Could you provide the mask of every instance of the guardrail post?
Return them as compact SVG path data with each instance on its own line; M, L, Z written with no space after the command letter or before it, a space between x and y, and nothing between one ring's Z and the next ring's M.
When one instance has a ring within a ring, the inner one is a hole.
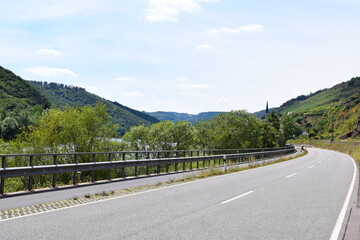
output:
M110 182L111 179L111 168L109 168L107 173L107 177ZM109 153L108 156L108 161L111 162L111 153Z
M76 169L73 173L73 185L77 185L77 178L76 180L77 176L77 172ZM74 164L77 165L78 165L78 161L77 156L78 155L74 154Z
M138 176L138 168L139 167L135 166L134 171L134 176ZM135 153L135 160L138 160L138 153Z
M52 179L52 187L55 188L56 188L56 174L53 174ZM57 165L57 155L53 155L53 163L56 167Z
M30 175L28 178L28 191L32 191L33 179L32 175L31 177ZM30 167L32 168L34 167L33 160L33 156L30 156Z
M199 161L197 161L196 164L196 168L199 169ZM197 156L200 156L200 151L197 151Z
M193 168L192 166L193 162L192 161L188 162L190 163L190 170L194 169ZM191 150L190 156L193 157L193 152Z
M151 166L147 165L146 168L146 175L149 175L149 167ZM146 158L150 160L150 154L151 153L147 152L147 157Z
M178 170L178 162L176 162L175 165L175 172L179 171ZM179 156L179 154L177 151L176 153L176 158L180 157Z
M139 167L135 166L134 171L134 176L138 176L138 168ZM138 153L135 153L135 160L138 160Z
M223 165L224 168L224 171L227 172L227 163L226 156L224 153L223 158L224 167Z
M169 173L169 170L170 164L166 164L166 172ZM167 151L166 157L169 158L170 157L170 153L168 152Z
M157 165L157 174L160 174L160 165ZM160 159L160 152L157 152L157 159Z
M125 178L125 167L123 167L122 170L122 178ZM126 155L124 152L122 155L122 160L125 161L126 161Z
M95 182L95 172L93 169L91 172L91 182ZM96 156L94 153L92 156L92 161L95 165L96 163Z
M5 189L4 191L5 185L5 178L3 177L1 177L0 188L0 194L3 195L5 194ZM6 168L6 157L3 156L2 158L2 162L1 160L2 164L1 165L3 170L7 169Z

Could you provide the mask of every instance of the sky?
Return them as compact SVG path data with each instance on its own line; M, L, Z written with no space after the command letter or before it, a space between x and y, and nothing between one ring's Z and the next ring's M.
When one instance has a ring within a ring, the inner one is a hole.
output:
M0 65L12 71L24 79L60 83L81 87L104 98L141 111L172 111L196 114L200 112L242 110L253 112L264 109L268 100L270 107L277 107L289 99L335 85L360 75L360 0L157 0L0 0Z

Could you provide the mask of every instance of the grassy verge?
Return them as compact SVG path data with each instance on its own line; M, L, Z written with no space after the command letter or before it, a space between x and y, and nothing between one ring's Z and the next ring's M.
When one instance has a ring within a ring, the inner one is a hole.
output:
M331 143L316 141L312 142L311 143L311 144L319 148L327 149L336 151L341 152L347 154L353 158L357 163L360 163L360 146L358 145L353 144L349 143Z

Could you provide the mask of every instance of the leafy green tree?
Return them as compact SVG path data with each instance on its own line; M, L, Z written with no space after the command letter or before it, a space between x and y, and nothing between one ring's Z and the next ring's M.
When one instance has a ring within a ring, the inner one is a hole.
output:
M131 128L128 132L126 132L122 139L124 141L128 144L128 148L135 151L144 151L149 150L150 146L149 127L147 127L143 124L141 125L135 126Z
M187 150L194 146L195 142L195 134L194 129L190 122L182 121L180 121L173 125L170 131L172 136L173 147L177 150Z
M280 128L280 120L278 114L274 111L271 112L266 116L265 121L267 122L277 130L281 129Z
M211 120L197 124L195 126L197 130L197 137L199 142L202 147L209 148L216 148L220 149L233 148L238 148L261 147L261 125L259 120L252 114L248 113L245 111L233 111L229 113L220 114Z
M264 121L262 125L262 146L265 147L277 147L278 145L279 134L278 130L269 123L270 122Z
M68 106L64 110L56 109L48 110L40 119L38 125L32 126L22 135L21 139L27 143L29 148L36 152L82 152L101 151L100 146L104 146L104 142L110 141L110 138L116 137L116 125L112 125L110 121L104 105L98 105L95 107L86 106L81 108L79 107L73 108Z
M150 144L150 148L156 150L173 150L174 148L173 143L173 139L171 133L171 129L173 125L174 124L170 121L163 121L154 124L150 126L149 132Z
M284 114L280 119L280 132L282 137L284 141L285 144L287 140L292 139L302 133L302 131L299 126L297 126L292 115L290 114Z
M18 124L19 125L16 119L11 117L6 117L1 123L1 134L5 140L9 140L15 136L17 132L18 128Z
M142 125L137 126L133 127L123 136L123 140L127 143L129 149L134 150L185 150L190 148L195 144L194 135L194 129L189 122L182 121L175 124L170 121L164 121L154 124L149 127Z

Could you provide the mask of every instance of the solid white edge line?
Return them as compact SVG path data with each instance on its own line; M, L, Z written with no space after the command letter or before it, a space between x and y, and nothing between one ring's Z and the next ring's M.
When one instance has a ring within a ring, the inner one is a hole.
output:
M298 173L295 173L291 174L285 177L288 178L289 178L297 174Z
M250 194L254 192L255 191L250 191L245 193L230 199L225 201L221 202L221 204L225 204L237 199L238 199L245 196Z
M330 240L337 240L339 236L344 220L346 213L350 200L355 183L357 172L357 168L354 159L349 156L348 156L352 161L353 162L354 170L353 177L346 197L344 203L337 220L331 235Z

